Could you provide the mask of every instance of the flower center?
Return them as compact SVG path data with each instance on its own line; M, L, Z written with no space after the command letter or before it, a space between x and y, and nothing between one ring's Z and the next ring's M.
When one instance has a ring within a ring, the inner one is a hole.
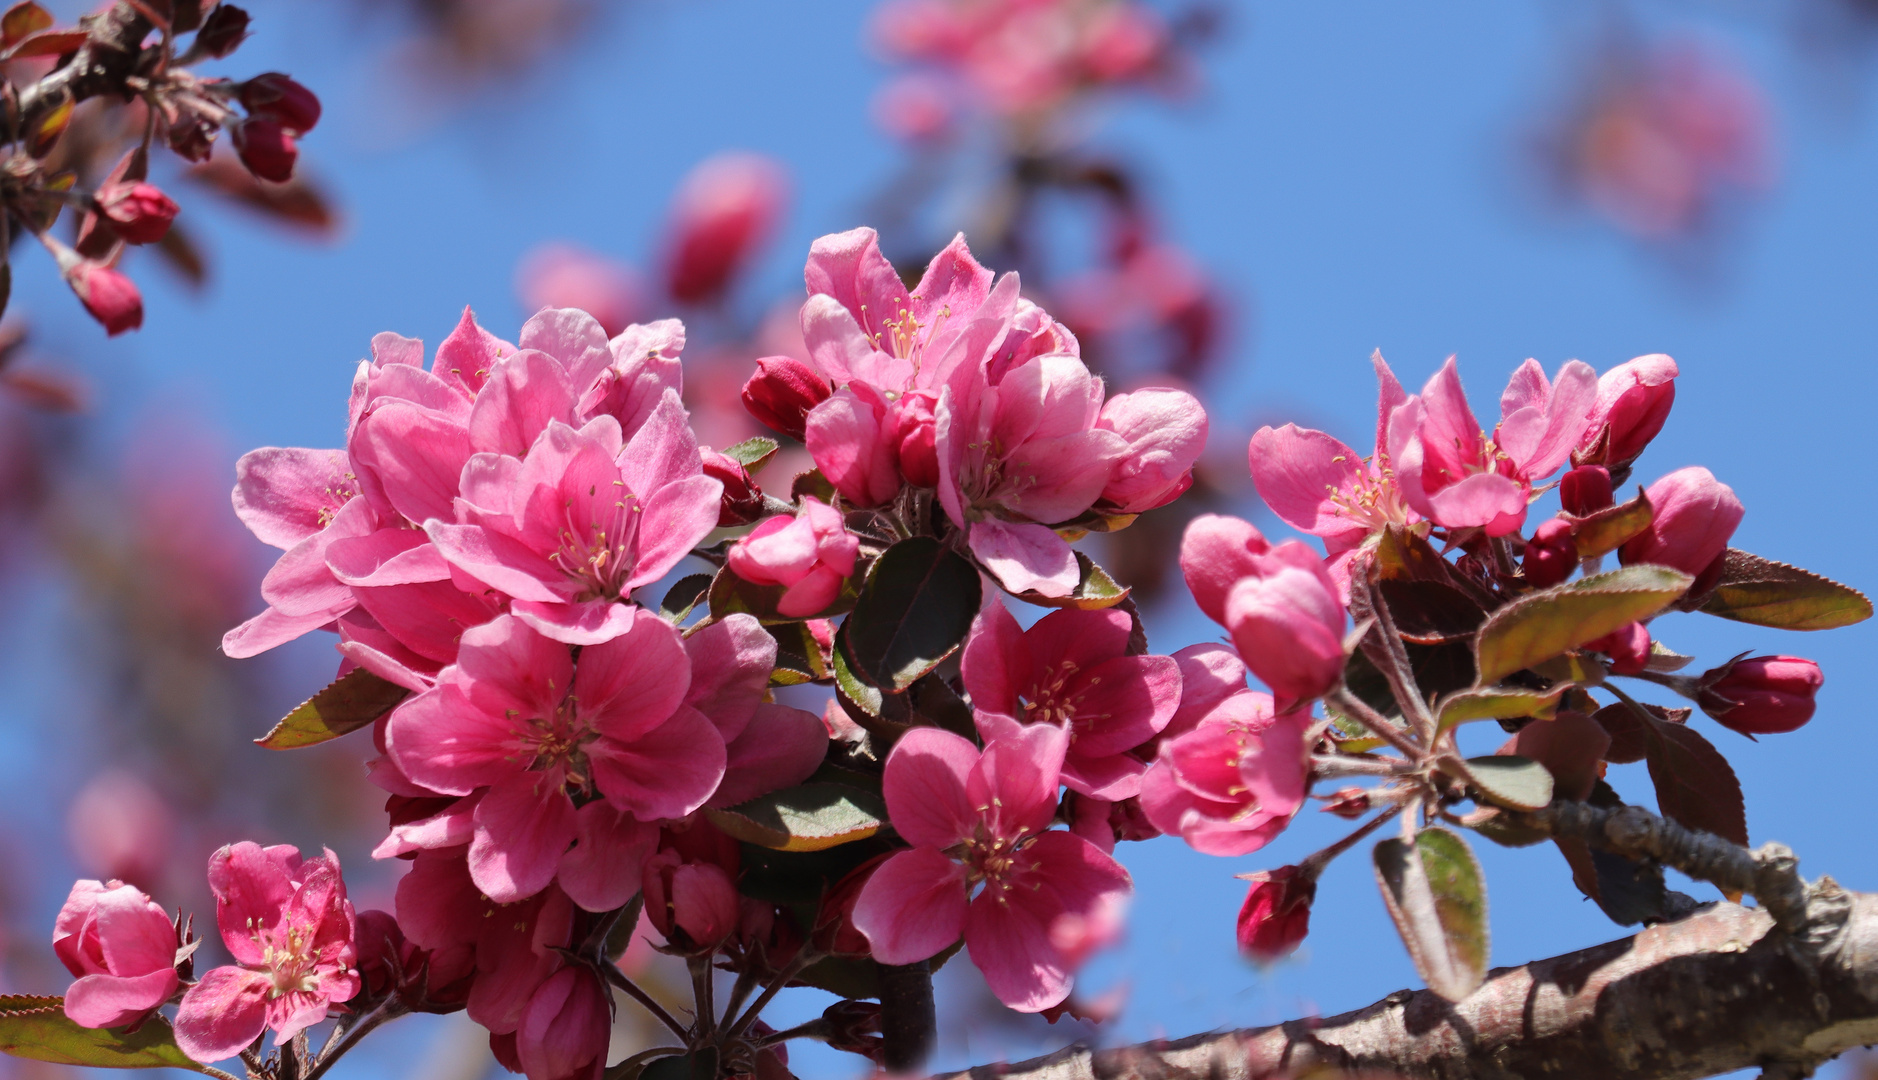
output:
M1027 722L1059 724L1066 728L1070 743L1074 743L1080 731L1098 720L1106 718L1109 714L1091 715L1082 710L1083 698L1100 683L1100 676L1093 677L1072 692L1066 689L1068 682L1081 670L1074 662L1065 661L1048 672L1020 697Z
M598 736L577 715L578 699L569 694L550 716L521 719L521 714L511 708L506 715L511 724L511 735L521 753L510 758L522 758L528 760L528 770L547 773L582 791L591 786L591 770L584 747Z
M626 490L623 480L614 480L618 491L610 506L601 504L595 487L589 487L588 522L576 521L574 499L568 499L565 505L565 520L559 534L559 547L547 557L577 585L576 601L618 598L633 566L630 548L636 535L637 516L644 510L637 496Z
M1016 877L1021 874L1035 873L1041 865L1023 853L1034 838L1030 835L1008 836L991 836L981 823L973 838L965 842L960 857L968 872L968 889L982 883L986 892L995 897L998 903L1008 903L1008 893L1017 887ZM1031 888L1040 887L1040 883L1032 881Z
M272 974L273 984L269 992L269 998L277 998L291 993L313 991L317 985L311 927L296 926L283 931L278 928L271 933L256 934L264 941L262 964Z
M1393 472L1384 458L1380 467L1373 458L1363 458L1365 468L1344 488L1326 484L1326 501L1339 508L1345 516L1363 525L1367 531L1375 532L1388 525L1406 523L1407 509L1400 495ZM1340 464L1345 459L1340 455L1332 461Z

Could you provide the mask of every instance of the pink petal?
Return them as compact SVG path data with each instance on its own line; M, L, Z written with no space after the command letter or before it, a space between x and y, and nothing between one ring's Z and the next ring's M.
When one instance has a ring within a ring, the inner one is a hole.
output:
M450 519L463 468L473 451L464 424L439 412L396 401L377 408L363 420L348 445L360 464L375 474L392 506L409 521L421 524L432 518Z
M264 447L243 455L236 465L237 481L233 494L234 510L257 538L274 547L288 549L324 527L332 516L357 490L348 479L350 464L344 450Z
M775 704L759 704L753 718L740 735L726 746L727 761L725 777L707 805L726 807L803 782L820 767L827 754L829 737L820 718L811 712Z
M902 485L886 428L885 406L868 388L851 386L838 391L808 412L804 442L818 469L847 501L859 507L873 507L890 500Z
M309 615L289 616L269 606L265 611L226 633L222 640L221 647L225 655L237 659L253 657L330 623L334 616L325 612L315 612Z
M1111 397L1102 407L1097 425L1120 435L1127 443L1127 454L1115 464L1100 499L1115 506L1134 514L1158 507L1178 496L1190 483L1190 471L1204 449L1208 427L1205 411L1193 396L1178 390L1150 388Z
M475 833L475 810L482 795L478 793L457 799L433 815L394 826L386 838L371 852L374 859L394 858L422 850L455 848L470 843Z
M965 794L969 805L979 809L977 815L995 835L1010 837L1047 828L1055 813L1061 766L1068 747L1067 732L1052 724L1034 724L991 739L967 776Z
M335 539L325 551L325 562L335 579L347 587L380 587L445 581L449 576L449 565L422 530L403 527L377 529L367 535Z
M690 678L685 703L700 711L715 724L726 741L736 739L749 722L766 691L777 652L777 642L752 615L734 614L692 633L683 640L690 667Z
M1134 797L1139 793L1141 778L1148 766L1146 762L1126 753L1100 755L1075 749L1065 757L1060 774L1062 783L1072 790L1091 799L1114 802Z
M264 974L235 967L218 967L207 972L185 995L178 1009L175 1026L175 1036L178 1046L192 1059L205 1063L233 1058L260 1037L266 1028L268 995L272 988L272 980Z
M623 814L601 799L581 807L577 812L575 846L561 857L556 880L574 903L588 911L611 911L627 903L641 888L640 867L658 842L658 829Z
M1124 753L1152 738L1165 727L1181 701L1181 677L1178 662L1167 656L1118 656L1079 671L1065 686L1065 693L1077 697L1076 711L1070 723L1075 733L1075 752L1088 758Z
M426 522L426 533L446 560L477 580L518 600L552 603L562 602L565 597L546 583L562 581L566 576L543 556L514 538L479 524L454 525L438 520Z
M716 526L722 493L721 482L700 473L661 487L647 499L639 528L633 571L622 587L629 590L659 580L690 553Z
M1164 734L1170 738L1189 730L1223 701L1234 694L1251 692L1247 687L1247 669L1235 651L1223 645L1212 643L1200 643L1180 650L1172 655L1179 665L1181 676L1181 697L1179 706L1164 729Z
M576 424L574 408L577 392L562 364L541 351L523 350L496 364L475 401L466 427L473 450L523 457L551 421Z
M163 1004L179 986L179 978L172 968L167 968L129 977L99 974L85 976L72 983L64 995L63 1009L74 1023L86 1028L106 1028L123 1026Z
M1352 494L1367 482L1368 468L1360 456L1344 443L1325 433L1288 424L1281 428L1262 427L1253 437L1248 448L1251 474L1260 495L1281 520L1305 532L1320 536L1338 535L1362 526L1353 521L1348 508L1354 501Z
M877 235L873 229L862 227L842 233L825 235L812 243L804 274L809 295L826 294L860 318L865 305L869 332L876 333L884 330L884 320L895 318L899 310L910 307L906 290L892 264L880 253ZM844 381L842 377L828 372L837 381Z
M263 964L264 948L256 938L256 928L274 927L295 889L290 873L298 866L298 850L286 845L263 848L252 842L244 841L218 849L209 859L208 882L216 898L216 921L230 954L241 964Z
M477 324L472 310L466 306L457 326L440 344L433 359L432 373L470 397L474 396L499 358L516 352L515 347L489 333Z
M619 474L631 491L649 499L665 486L698 477L702 474L702 464L695 435L691 429L688 415L676 391L667 389L639 430L626 443L618 456Z
M864 884L853 908L852 923L869 940L874 958L881 963L906 964L929 958L956 942L966 927L968 906L965 868L928 845L897 853L880 865Z
M1036 677L1067 664L1078 670L1089 669L1127 653L1134 622L1128 613L1115 609L1095 611L1064 609L1047 614L1024 632L1024 640Z
M981 565L994 576L1002 587L1013 594L1032 593L1047 597L1066 597L1073 594L1081 579L1079 565L1068 543L1044 525L988 520L973 523L968 534L968 546Z
M549 773L523 774L489 789L475 809L477 831L469 850L470 876L483 893L499 903L509 903L538 893L553 880L558 864L577 834L575 809L558 781L551 782Z
M605 331L594 317L576 308L542 309L523 325L517 344L524 350L538 350L554 358L565 368L569 385L577 392L585 389L610 365L612 356Z
M434 687L401 703L391 714L386 737L389 754L408 778L429 789L448 794L466 795L477 788L506 780L526 767L528 751L517 735L514 723L501 711L487 711L468 699L455 683Z
M613 805L645 821L681 818L702 806L720 784L725 772L725 749L722 737L702 712L681 705L668 721L627 743L604 737L588 745L596 785Z
M1501 528L1495 535L1503 534L1518 526L1523 519L1527 505L1526 491L1518 481L1496 473L1476 473L1429 495L1430 517L1439 524L1451 527L1492 526L1509 518L1515 519L1510 528Z
M642 608L620 606L626 613L627 630L607 641L584 648L574 679L573 690L580 718L601 735L618 740L632 740L664 723L686 698L690 675L688 659L680 633L662 618Z
M1188 587L1202 611L1216 622L1224 623L1227 595L1239 580L1253 574L1253 557L1270 549L1261 532L1248 522L1235 517L1207 514L1195 518L1188 526L1181 542L1180 563Z
M1004 481L993 499L1015 515L1045 523L1068 521L1084 513L1103 493L1118 463L1125 461L1128 445L1114 432L1094 428L1058 436L1032 438L1006 455Z
M942 849L970 836L980 817L967 793L967 780L978 763L979 753L971 742L955 734L931 727L916 727L901 737L889 755L883 774L883 790L893 826L908 843Z
M1425 412L1420 435L1424 455L1423 482L1434 489L1445 485L1435 477L1444 477L1447 484L1485 467L1483 431L1467 402L1454 360L1451 356L1425 386L1421 397ZM1396 461L1396 469L1400 471L1403 463Z
M599 599L572 603L545 603L517 600L510 605L511 615L547 639L571 645L593 646L614 640L630 629L635 608L631 605L617 601Z
M1037 666L1033 659L1026 634L995 594L986 600L968 635L961 659L961 675L975 711L980 715L991 713L1015 719L1020 709L1020 696L1036 676Z
M880 352L852 312L835 299L825 295L812 295L803 305L800 315L800 326L810 362L838 384L859 380L877 387L897 390L906 387L912 371L911 364Z

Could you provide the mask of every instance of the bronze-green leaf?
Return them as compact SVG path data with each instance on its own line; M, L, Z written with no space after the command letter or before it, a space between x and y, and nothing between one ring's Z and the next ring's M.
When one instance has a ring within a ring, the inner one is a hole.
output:
M1560 685L1546 691L1527 690L1503 687L1461 690L1448 695L1437 704L1436 711L1438 731L1445 731L1460 724L1473 721L1527 718L1549 719L1554 715L1569 685Z
M1530 811L1540 809L1551 802L1554 789L1553 776L1542 763L1515 754L1468 758L1464 763L1465 777L1489 803L1510 809Z
M1380 842L1374 850L1374 864L1385 903L1417 968L1433 992L1450 1001L1460 1001L1484 982L1488 957L1488 929L1485 889L1479 866L1462 837L1441 827L1422 829L1412 845L1396 837Z
M61 997L0 996L0 1050L13 1056L60 1064L106 1068L178 1068L201 1072L202 1068L176 1046L170 1024L160 1016L151 1017L135 1033L127 1034L107 1029L92 1029L79 1026L65 1015Z
M1771 561L1734 548L1726 552L1720 582L1701 608L1704 612L1751 624L1791 630L1824 630L1855 624L1873 615L1872 601L1855 589L1796 567Z
M276 750L294 749L320 744L371 724L387 713L411 692L360 667L353 670L327 686L287 715L264 737L255 741L261 746Z
M722 454L736 461L748 471L755 471L765 464L778 452L779 444L775 439L761 436L757 436L724 448Z
M1573 521L1573 535L1578 558L1595 558L1616 550L1624 543L1646 530L1653 521L1653 510L1643 490L1639 488L1637 497L1630 502L1609 507Z
M1017 598L1038 606L1087 610L1100 610L1116 606L1129 596L1130 590L1116 582L1113 577L1081 552L1075 552L1081 577L1076 589L1067 597L1047 597L1035 592L1017 593Z
M1496 610L1482 627L1475 640L1477 680L1483 686L1600 638L1630 623L1656 614L1685 592L1693 579L1687 574L1665 567L1638 564L1533 593Z
M795 852L816 851L871 837L887 822L886 808L879 796L862 789L834 783L814 782L774 792L727 809L707 808L705 812L715 826L732 837L770 849Z

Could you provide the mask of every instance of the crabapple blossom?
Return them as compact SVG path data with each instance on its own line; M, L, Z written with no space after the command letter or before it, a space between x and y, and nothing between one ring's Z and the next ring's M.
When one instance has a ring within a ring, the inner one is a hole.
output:
M105 185L97 191L95 198L102 216L111 222L111 230L128 244L156 243L166 235L178 211L177 204L156 186L143 181L121 181Z
M81 880L75 883L56 919L52 941L54 952L76 979L64 995L63 1010L73 1022L87 1028L116 1028L138 1023L168 1001L181 985L176 968L181 956L179 927L139 888L116 881Z
M109 265L83 258L69 248L47 237L46 241L54 254L63 278L92 317L105 327L108 337L140 328L143 320L143 304L140 292L130 279Z
M1192 468L1204 449L1208 420L1198 401L1182 390L1151 388L1112 396L1101 408L1096 427L1120 434L1127 444L1126 453L1117 463L1099 498L1099 505L1123 514L1135 514L1166 505L1184 493L1192 483Z
M1723 725L1746 735L1784 733L1798 729L1812 718L1816 705L1815 698L1823 683L1823 674L1816 661L1792 656L1761 656L1738 660L1703 674L1698 681L1702 688L1697 699L1704 711Z
M918 727L902 736L885 764L884 792L893 826L912 847L894 854L871 874L854 907L853 923L870 941L874 958L883 964L907 964L932 957L963 936L971 958L998 999L1017 1011L1040 1012L1068 996L1077 955L1114 938L1132 881L1122 867L1082 837L1049 829L1056 808L1059 771L1068 745L1068 734L1053 725L1037 724L990 741L982 752L963 737L934 728Z
M286 844L265 848L246 841L217 850L209 862L209 885L216 898L216 917L223 941L237 965L210 969L183 997L175 1022L176 1043L192 1058L206 1063L234 1056L271 1028L281 1046L302 1030L325 1019L329 1009L351 998L360 988L354 939L355 919L336 857L330 851L309 860Z
M1618 365L1600 376L1596 403L1579 446L1573 452L1574 465L1597 464L1619 470L1637 458L1663 427L1674 401L1678 366L1670 356L1652 353Z
M1392 411L1388 428L1389 454L1404 501L1421 515L1447 527L1483 527L1489 536L1503 536L1521 527L1532 488L1556 471L1575 449L1595 406L1598 390L1595 372L1581 361L1566 361L1554 380L1548 380L1536 360L1529 360L1516 369L1500 399L1501 418L1491 437L1485 435L1466 399L1454 361L1451 357L1417 394Z
M1189 730L1160 744L1156 760L1141 781L1140 804L1149 821L1162 832L1177 835L1203 854L1234 856L1256 851L1285 829L1302 804L1307 788L1307 752L1303 735L1312 722L1306 710L1275 714L1272 697L1244 688L1224 698Z
M768 356L756 360L756 371L744 385L741 396L747 411L757 420L779 433L798 439L803 438L808 414L831 395L831 389L825 377L799 360L789 356Z
M610 335L625 331L647 306L648 287L635 268L570 243L547 243L530 250L517 264L513 288L526 309L571 308L590 313Z
M665 848L649 856L643 870L646 918L668 941L681 942L692 950L709 953L739 928L740 901L733 878L722 866L710 861L691 861L675 850Z
M994 599L985 605L968 636L961 663L962 679L972 700L978 731L988 741L1011 735L1025 724L1051 724L1066 731L1067 747L1061 773L1063 783L1078 793L1113 802L1136 795L1147 763L1130 753L1163 730L1181 701L1181 667L1172 657L1129 655L1128 640L1134 624L1127 613L1113 609L1099 611L1061 610L1048 615L1023 631L1002 603Z
M1204 514L1190 523L1181 543L1180 563L1188 585L1202 611L1228 629L1242 661L1285 702L1319 697L1340 679L1344 662L1342 635L1347 622L1337 586L1322 561L1298 540L1269 545L1255 527L1240 519Z
M1708 469L1696 465L1672 472L1646 488L1646 495L1655 515L1647 530L1623 544L1618 555L1624 565L1644 563L1671 567L1702 579L1719 572L1719 563L1737 526L1744 515L1744 508L1732 488L1719 482ZM1703 590L1700 579L1690 592L1697 594Z
M1316 878L1296 866L1285 866L1276 870L1241 875L1252 883L1237 919L1237 938L1241 952L1261 963L1271 963L1294 951L1308 934L1310 908L1316 892Z
M779 614L794 617L811 616L830 606L839 595L845 579L855 571L860 539L846 530L841 513L817 499L805 495L795 516L771 516L727 551L727 565L740 577L756 585L787 587L775 608Z
M605 1069L613 1016L613 999L594 969L583 965L564 967L541 984L532 995L513 1034L516 1061L530 1080L599 1080Z

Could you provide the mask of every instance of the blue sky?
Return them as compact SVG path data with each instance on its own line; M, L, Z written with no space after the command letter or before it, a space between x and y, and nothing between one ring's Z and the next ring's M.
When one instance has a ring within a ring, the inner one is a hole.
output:
M1878 341L1877 84L1862 68L1850 99L1828 99L1773 20L1700 22L1696 29L1740 59L1768 90L1779 129L1781 183L1718 247L1702 285L1605 227L1541 213L1520 186L1512 147L1526 117L1556 83L1577 29L1540 3L1335 3L1234 5L1225 38L1205 54L1206 90L1190 104L1132 103L1104 114L1096 141L1143 163L1170 230L1241 301L1240 335L1208 392L1218 439L1291 418L1362 445L1374 406L1366 356L1379 347L1412 386L1455 353L1477 402L1489 403L1518 361L1582 359L1601 369L1644 352L1670 352L1683 368L1674 416L1637 469L1641 480L1699 462L1733 485L1749 509L1735 545L1869 588L1875 487L1869 448ZM813 236L863 223L861 207L902 158L869 124L866 101L885 73L858 45L867 2L700 1L623 6L549 73L419 123L385 105L377 22L332 15L333 4L254 3L256 38L235 57L234 70L285 69L320 91L328 109L307 153L344 202L349 223L336 243L302 246L192 195L184 218L206 221L221 274L204 297L185 295L142 266L150 312L143 332L108 342L82 321L38 252L25 252L14 293L98 386L105 417L122 419L150 400L186 401L227 432L231 452L255 445L330 445L340 436L349 371L380 329L439 340L467 302L505 334L523 317L510 285L516 258L540 240L566 239L645 262L672 186L696 161L723 147L759 150L786 161L796 177L793 213L748 288L751 301L799 288L801 258ZM1383 913L1365 856L1346 857L1324 878L1309 940L1299 957L1261 973L1235 957L1231 923L1244 889L1231 875L1294 861L1334 837L1340 823L1309 811L1278 843L1245 860L1208 859L1169 839L1121 850L1139 888L1128 942L1090 965L1086 986L1132 985L1130 1007L1106 1037L1125 1040L1341 1012L1418 982ZM1666 643L1714 664L1744 649L1812 655L1828 673L1818 719L1799 732L1754 743L1707 723L1743 780L1753 838L1789 842L1809 873L1829 872L1852 889L1878 889L1872 838L1846 826L1845 806L1867 788L1878 735L1864 718L1858 676L1878 639L1872 626L1800 636L1681 614L1656 626ZM1512 851L1479 844L1492 898L1493 963L1516 964L1621 934L1570 886L1562 860L1548 847ZM1152 620L1156 652L1216 635L1187 605L1171 605ZM944 1064L961 1065L1030 1048L992 1032L946 1048ZM414 1030L371 1059L393 1075L427 1044ZM797 1059L804 1075L840 1075L852 1059L804 1050ZM1610 779L1633 802L1650 798L1642 766L1617 766ZM300 653L310 673L329 662L321 642ZM787 1012L819 1012L821 998L802 997Z

